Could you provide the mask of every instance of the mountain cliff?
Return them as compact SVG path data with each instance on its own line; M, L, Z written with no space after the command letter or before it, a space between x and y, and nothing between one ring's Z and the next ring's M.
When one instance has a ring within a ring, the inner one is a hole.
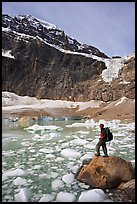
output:
M128 56L116 58L110 58L95 47L79 43L76 39L71 38L65 34L66 33L56 26L44 21L42 21L29 15L21 15L13 17L6 15L2 15L2 91L10 91L22 96L26 95L29 96L33 96L37 98L56 99L60 99L76 101L101 100L106 102L117 100L124 96L131 99L135 99L135 54L133 53Z

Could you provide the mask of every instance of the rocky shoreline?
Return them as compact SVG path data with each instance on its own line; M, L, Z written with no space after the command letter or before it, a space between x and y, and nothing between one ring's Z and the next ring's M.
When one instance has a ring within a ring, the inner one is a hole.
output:
M135 202L135 170L131 162L125 160L117 156L110 156L103 158L105 157L99 156L94 156L92 159L83 161L83 163L81 167L80 167L75 175L75 177L78 181L86 183L86 184L90 185L89 190L93 188L98 188L103 189L110 199L111 199L115 202ZM123 175L123 171L124 169L124 173Z
M29 107L29 106L24 107L22 106L18 106L18 104L8 105L3 106L2 113L2 118L5 118L13 120L11 121L21 120L25 128L25 126L31 117L33 120L37 120L39 117L43 116L47 116L55 118L70 117L80 117L84 119L95 119L93 120L98 121L101 119L108 121L106 120L114 120L116 119L125 121L126 120L130 122L135 122L135 100L132 100L128 99L130 100L125 100L125 102L124 103L116 102L112 102L107 105L103 105L99 107L94 108L90 108L90 107L81 109L77 106L66 108L65 107L59 108L48 107L44 108L41 106L36 108L35 104ZM105 193L116 202L135 202L135 198L126 193L122 188L117 189L117 188L110 189ZM119 105L114 105L117 104Z
M113 119L122 120L128 120L135 121L135 101L134 99L130 99L126 97L122 97L121 99L114 101L106 102L93 100L85 102L78 102L59 100L50 100L44 99L40 100L34 97L30 97L26 96L22 97L10 92L3 92L2 95L2 116L3 118L10 117L24 117L29 116L33 117L48 116L57 118L60 117L80 116L84 118L93 119L96 121L101 119L108 120L115 120Z
M42 108L38 110L32 109L23 109L19 110L19 109L13 111L13 110L10 111L2 110L2 118L17 117L21 118L22 117L35 117L46 116L58 118L61 117L67 117L80 116L84 118L93 119L96 121L101 120L99 119L110 120L115 120L113 119L121 120L135 121L135 109L134 104L126 104L126 105L118 107L119 108L111 107L106 109L104 108L96 108L94 109L88 108L84 110L79 111L77 108L70 108L72 109L64 108L50 108L42 109Z

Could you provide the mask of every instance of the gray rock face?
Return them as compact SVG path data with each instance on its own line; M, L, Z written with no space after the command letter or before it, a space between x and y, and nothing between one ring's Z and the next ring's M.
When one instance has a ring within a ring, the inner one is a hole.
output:
M27 43L20 41L16 46L14 40L8 36L10 43L15 46L12 50L15 59L4 57L2 63L3 67L2 71L3 79L3 90L7 90L22 95L35 96L39 98L60 99L74 99L74 95L77 99L82 93L82 98L84 98L84 88L80 84L87 80L91 80L98 75L101 74L102 70L105 69L105 64L96 60L91 58L87 58L83 56L63 53L43 43L38 40L32 40ZM17 53L19 49L19 54Z
M106 102L116 100L124 96L134 99L135 97L135 58L128 60L121 70L120 77L109 83L104 82L101 77L102 71L106 69L106 66L104 62L99 60L76 54L65 53L54 47L57 46L67 50L79 52L91 53L99 57L108 58L105 54L101 53L98 49L91 46L81 45L77 41L66 36L65 33L58 28L45 22L42 22L30 16L20 16L13 18L7 15L3 15L3 19L2 48L4 52L11 51L10 54L15 58L11 58L3 55L2 60L2 91L10 91L22 96L24 95L33 96L39 98L58 99L78 101L101 100ZM122 81L128 81L129 84L119 83ZM50 46L46 43L52 44Z

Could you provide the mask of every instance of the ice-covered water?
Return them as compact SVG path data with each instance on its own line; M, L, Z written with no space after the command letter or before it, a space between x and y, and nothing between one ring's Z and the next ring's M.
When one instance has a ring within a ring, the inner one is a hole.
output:
M108 121L102 121L96 122L93 120L72 120L71 118L59 119L54 119L46 117L34 121L30 119L26 125L24 125L17 120L13 121L6 119L2 121L2 201L5 202L84 202L86 198L86 202L105 202L114 201L112 196L109 193L109 189L107 194L100 189L89 189L89 186L80 182L75 179L75 174L81 166L84 159L90 159L94 156L95 150L95 146L98 140L99 134L99 123L102 122L112 130L114 136L114 140L107 144L108 152L109 155L114 155L122 157L124 159L131 161L134 166L135 160L135 123L127 121L122 122L118 120ZM102 150L101 153L103 155Z

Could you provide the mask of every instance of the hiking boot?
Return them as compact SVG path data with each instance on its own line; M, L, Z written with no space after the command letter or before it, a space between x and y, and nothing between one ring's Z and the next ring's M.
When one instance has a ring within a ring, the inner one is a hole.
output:
M100 156L100 154L96 153L95 152L95 156Z
M104 157L108 157L107 153L106 155L102 156Z

